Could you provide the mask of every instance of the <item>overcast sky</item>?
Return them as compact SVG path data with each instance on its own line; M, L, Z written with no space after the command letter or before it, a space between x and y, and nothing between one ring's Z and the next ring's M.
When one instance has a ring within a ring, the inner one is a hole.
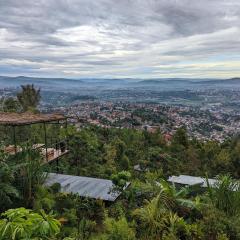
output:
M150 78L163 77L216 77L222 78L240 76L240 0L35 0L0 0L0 75L17 75L82 78L87 77L105 77L109 78L130 77Z

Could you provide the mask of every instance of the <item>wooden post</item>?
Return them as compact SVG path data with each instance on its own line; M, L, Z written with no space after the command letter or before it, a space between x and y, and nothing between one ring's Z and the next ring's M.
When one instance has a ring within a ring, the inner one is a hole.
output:
M59 159L57 157L57 162L56 160L57 166L57 173L59 173Z
M66 144L65 148L68 149L68 124L67 119L66 117L65 124L65 129L66 133L65 131L66 135L66 139L65 144Z
M68 135L68 129L67 131L68 127L68 124L67 119L66 117L65 124L65 134Z
M45 122L43 123L44 127L44 131L45 143L46 157L47 163L48 161L47 148L47 139L46 126Z
M14 145L14 149L16 155L17 152L17 148L16 137L16 133L15 124L13 127L13 135Z
M56 145L57 152L58 156L56 161L57 169L57 173L59 173L59 155L62 154L61 149L61 142L60 142L61 140L59 135L60 135L61 128L60 130L61 126L60 127L59 129L60 122L58 119L57 123L58 127L58 134L57 138L58 138Z
M61 150L60 146L60 142L61 140L59 135L60 135L61 128L60 130L61 127L59 127L60 123L59 119L57 122L57 131L56 131L57 133L57 137L56 144L55 148L57 149L57 153L59 154Z

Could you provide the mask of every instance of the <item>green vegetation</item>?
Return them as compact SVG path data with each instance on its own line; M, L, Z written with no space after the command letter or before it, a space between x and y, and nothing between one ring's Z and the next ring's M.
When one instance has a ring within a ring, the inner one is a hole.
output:
M46 213L42 210L38 213L34 213L33 211L22 208L16 209L11 209L2 214L2 218L0 221L0 239L7 240L11 239L15 240L20 239L49 239L55 236L59 233L60 229L60 222L55 219L50 215L44 214Z
M239 217L240 211L240 196L239 183L232 178L228 173L235 178L239 178L240 169L237 164L240 150L240 138L236 137L221 144L214 142L201 142L188 138L184 129L179 129L173 137L171 144L165 143L160 132L152 133L130 129L106 129L90 126L80 131L69 125L69 140L70 154L60 161L60 169L63 173L112 179L116 186L117 190L122 190L127 180L131 182L131 186L124 191L120 199L110 205L98 200L83 199L75 195L60 193L58 184L46 189L42 184L45 178L43 167L40 163L39 154L27 148L22 154L17 155L18 165L12 165L13 156L1 155L0 175L1 183L1 211L3 212L10 208L32 208L36 214L41 214L42 210L55 216L61 224L60 231L56 233L57 239L157 239L240 239ZM177 188L163 180L173 174L186 174L213 177L219 175L216 187L209 187L206 191L187 188ZM148 170L140 172L134 171L133 166L137 164ZM6 221L8 215L4 214L1 220ZM31 127L30 131L35 131L37 127ZM4 235L2 239L7 239L8 235ZM32 230L29 225L29 235ZM16 239L23 239L17 235ZM42 240L45 236L39 235ZM33 234L39 234L35 230ZM12 230L5 234L10 234ZM49 235L54 239L54 235Z
M35 138L39 142L43 142L39 124L27 128L28 141L21 144L24 151L13 156L4 154L2 145L0 155L0 240L11 239L21 240L28 239L105 240L175 240L197 240L206 239L215 240L240 239L240 186L237 180L240 176L240 136L227 140L221 144L213 141L203 142L188 137L184 128L178 129L170 142L165 142L160 130L154 133L129 129L102 128L91 126L78 130L73 126L68 126L68 136L70 153L60 160L59 165L60 171L67 174L96 177L111 179L116 184L116 189L124 192L117 201L111 204L98 200L83 198L77 195L61 193L58 183L48 188L43 185L46 176L47 166L43 166L40 154L28 147ZM169 175L186 174L198 176L217 177L217 182L214 187L209 186L205 189L194 187L185 187L173 186L166 181ZM56 133L55 126L49 126L48 131L65 137L64 132L60 131ZM2 131L2 144L8 136L8 131ZM123 191L123 187L127 181L131 182L130 187ZM134 171L134 165L139 165L143 171ZM49 168L53 172L55 168L54 162Z

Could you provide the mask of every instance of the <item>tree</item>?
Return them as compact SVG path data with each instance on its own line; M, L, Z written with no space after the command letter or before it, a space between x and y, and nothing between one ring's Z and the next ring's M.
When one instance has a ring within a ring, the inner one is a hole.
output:
M176 212L179 216L186 216L190 211L194 209L198 209L200 206L199 198L196 198L195 201L188 199L187 198L188 192L189 192L187 188L182 188L178 190L174 185L170 185L167 181L161 180L159 184L160 188L160 191L157 197L160 205L162 206L170 211Z
M43 209L46 211L50 211L54 207L56 202L55 202L53 190L51 188L49 189L41 185L35 187L35 197L33 206L34 210L38 210ZM58 186L56 183L53 187L53 189L56 188L58 188Z
M3 211L12 206L14 199L17 199L19 196L19 194L17 190L13 185L14 179L14 173L12 169L4 162L0 160L0 211Z
M234 177L239 178L240 174L240 170L239 166L240 160L240 143L239 139L232 145L234 146L231 146L232 151L231 152L232 166L233 170L232 168L232 173Z
M189 142L186 129L183 127L180 128L179 127L173 136L173 144L179 144L185 146L183 147L188 147Z
M127 221L125 217L122 217L118 220L116 220L112 218L107 217L104 223L106 231L106 235L105 233L102 237L99 237L95 239L110 240L135 240L135 233L133 229L129 226Z
M213 205L218 209L224 212L229 216L239 216L240 214L240 185L239 181L234 180L228 175L221 175L223 176L218 176L216 182L214 186L210 186L208 182L208 190L209 196Z
M128 157L126 155L126 150L127 146L126 146L125 142L118 138L117 138L111 143L115 146L116 150L116 158L115 160L121 168L122 169L127 170L129 169L129 165L130 165Z
M190 145L188 149L186 150L185 155L186 155L184 163L183 170L188 172L188 174L191 174L196 175L201 169L201 161L199 157L198 153L195 147L191 145Z
M146 205L143 207L136 209L133 213L133 215L136 219L139 225L140 234L143 238L144 239L154 239L158 236L160 237L164 228L165 224L163 223L167 220L166 215L166 210L163 208L159 207L159 202L157 196L150 201L146 201Z
M17 94L17 98L24 112L29 111L36 111L41 98L40 91L40 89L36 89L33 84L31 85L23 85L21 86L22 90L21 92Z
M181 216L187 215L185 213L197 207L197 203L187 199L186 197L187 193L187 189L183 188L178 191L174 186L172 186L162 179L158 184L159 194L150 201L146 201L146 205L140 208L136 209L133 213L139 225L140 233L138 234L143 235L143 239L169 239L173 240L182 239L180 236L189 234L187 228L192 226L187 226L187 225Z
M225 173L226 171L226 170L230 169L232 163L231 161L230 154L228 149L221 149L221 150L217 156L216 155L216 160L214 162L215 168L217 173L218 171L219 175L221 173Z
M112 172L116 170L115 161L117 155L117 151L115 147L111 144L105 144L103 147L103 157L104 163L106 163L109 167L109 168Z
M22 192L26 205L27 206L32 206L34 203L34 191L36 187L43 184L46 179L46 174L44 171L42 162L43 162L41 154L38 151L32 150L30 146L26 146L28 147L23 147L23 151L19 154L18 155L19 161L23 161L18 176L20 181L18 181L22 184L21 186L23 193Z
M20 104L17 99L13 98L14 97L10 97L5 99L4 99L2 103L2 108L4 112L19 112L21 108Z
M131 173L126 171L122 171L116 174L113 174L111 178L112 178L113 183L116 185L116 189L113 190L120 190L120 191L124 190L124 186L125 188L128 181L129 181L131 177Z
M75 174L79 175L80 171L84 171L84 167L88 166L93 168L99 156L98 154L98 150L99 144L98 139L95 133L90 131L88 130L90 129L85 129L79 132L74 132L70 135L69 139L69 143L70 153L76 167L75 170Z

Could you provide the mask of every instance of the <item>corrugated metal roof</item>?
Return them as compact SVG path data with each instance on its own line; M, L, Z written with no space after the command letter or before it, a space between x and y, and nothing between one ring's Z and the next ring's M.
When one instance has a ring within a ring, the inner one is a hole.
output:
M115 201L121 193L120 192L112 191L114 187L114 183L110 180L95 178L67 175L63 174L49 173L47 179L45 183L46 186L50 186L55 183L59 183L61 186L61 192L72 193L78 194L80 196L103 200L108 201ZM129 183L127 183L126 187L129 186Z
M205 178L192 176L186 175L180 175L178 176L170 176L168 179L168 181L174 183L184 185L192 186L196 185L200 185L202 187L207 187L207 182ZM213 179L208 179L208 181L210 186L214 186L217 180Z
M217 181L216 179L208 179L209 186L214 187L216 185ZM208 180L204 179L204 183L203 183L202 187L207 187L208 186L207 181Z

